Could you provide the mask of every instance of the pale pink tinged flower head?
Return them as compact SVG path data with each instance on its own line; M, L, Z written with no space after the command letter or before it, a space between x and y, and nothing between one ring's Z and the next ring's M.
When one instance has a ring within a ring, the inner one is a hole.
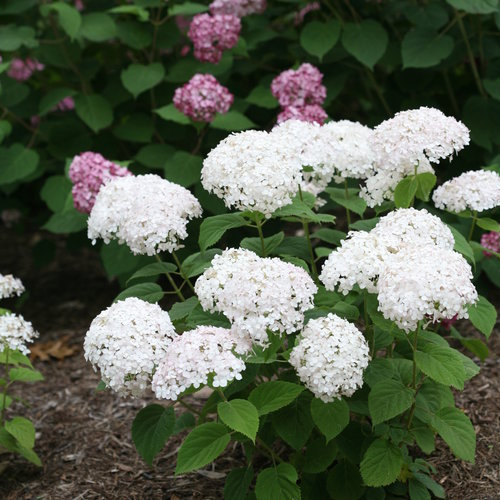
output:
M267 6L266 0L214 0L210 5L210 11L212 15L221 14L230 14L241 18L248 15L257 14L264 12Z
M86 152L74 157L69 169L69 176L74 185L72 191L75 209L83 213L90 213L94 205L96 197L102 185L106 183L113 178L133 175L128 169L120 166L106 159L98 153L90 152Z
M481 237L481 246L490 250L497 253L500 253L500 232L491 231L491 232L483 234ZM492 256L493 254L483 250L483 254L488 258Z
M306 15L311 12L314 11L320 10L321 7L319 2L315 1L316 2L311 2L309 3L296 14L294 24L297 26L302 24Z
M183 86L176 89L173 100L175 107L184 114L195 121L206 122L211 122L214 118L216 113L226 113L232 104L234 98L227 88L220 84L215 77L209 74L197 74L192 77L190 81Z
M68 111L73 110L75 107L74 99L73 98L68 96L64 98L55 106L53 110Z
M74 3L74 7L79 11L83 11L85 8L85 6L82 0L75 0Z
M326 88L322 84L323 74L314 66L308 63L304 63L296 70L291 69L284 71L273 80L271 84L271 89L272 93L278 100L281 106L285 108L290 106L301 107L308 105L321 105L326 97Z
M29 79L35 71L42 71L45 67L44 65L35 59L28 58L24 61L19 58L13 58L7 73L9 77L10 77L18 81L25 81Z
M291 119L303 121L312 123L315 122L322 125L328 117L327 113L323 109L320 105L313 104L300 107L292 106L285 107L279 114L277 118L277 122L278 124Z
M223 51L232 48L237 44L241 25L240 19L233 15L218 15L201 14L194 16L189 28L188 35L194 46L194 57L203 62L218 63L222 56Z

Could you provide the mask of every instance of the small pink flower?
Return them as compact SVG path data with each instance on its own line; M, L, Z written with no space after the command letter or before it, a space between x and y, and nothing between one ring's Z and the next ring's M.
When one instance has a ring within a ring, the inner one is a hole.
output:
M75 106L74 100L73 98L68 96L68 97L63 98L53 109L53 111L58 110L62 111L66 111L73 110Z
M221 14L229 14L234 15L240 18L251 14L264 12L267 6L266 0L214 0L210 5L210 11L212 15Z
M303 23L305 16L310 12L320 10L321 7L319 2L315 1L316 2L311 2L309 3L296 14L294 24L297 26Z
M271 88L272 94L276 97L283 108L290 106L301 107L314 104L321 105L326 97L326 89L322 84L323 74L315 67L308 63L304 63L296 70L288 70L284 71L274 79L271 84Z
M219 15L211 16L207 13L194 16L189 29L188 36L193 43L194 47L194 57L203 62L210 62L215 64L219 62L222 56L223 51L232 48L237 44L241 25L240 19L233 15Z
M500 253L500 233L492 231L493 232L485 233L481 236L481 246L482 246L496 253ZM483 254L488 258L492 256L493 254L483 250Z
M321 106L315 104L299 107L293 106L289 106L283 109L283 111L278 115L277 119L277 123L279 123L292 119L309 122L316 122L322 125L328 117L328 116Z
M18 81L25 81L29 79L35 71L42 71L45 67L44 65L35 59L28 58L24 61L19 58L13 58L7 73L9 77L10 77Z
M184 45L181 49L180 54L183 58L184 57L189 53L191 49L189 45Z
M133 175L128 169L120 166L106 159L98 153L90 152L86 152L74 157L69 169L69 175L70 179L73 183L72 191L75 209L83 213L90 213L95 202L95 199L101 186L113 178Z
M83 11L85 8L85 6L82 0L74 0L74 7L79 11Z
M226 113L232 104L234 98L227 88L221 85L214 76L207 74L197 74L192 77L190 81L183 86L176 89L173 100L175 107L180 111L195 121L206 122L211 122L214 118L216 113Z

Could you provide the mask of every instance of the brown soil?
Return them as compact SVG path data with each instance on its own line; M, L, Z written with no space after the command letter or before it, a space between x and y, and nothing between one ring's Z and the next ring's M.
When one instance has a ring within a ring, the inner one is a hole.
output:
M121 399L108 392L94 392L100 378L85 361L81 349L77 354L61 361L35 362L35 367L43 373L45 381L24 387L17 393L30 402L30 408L17 407L18 412L33 420L37 430L36 450L44 463L41 469L10 455L0 455L0 498L12 499L177 499L182 498L221 499L226 471L243 464L238 450L228 450L215 466L206 470L180 477L174 477L175 457L181 437L173 438L156 459L153 469L146 465L137 454L132 443L130 431L133 419L139 408L150 402ZM32 265L31 250L42 235L36 233L28 239L0 226L0 273L13 273L22 278L30 294L21 312L41 333L41 341L55 340L70 335L69 345L81 346L84 335L92 319L111 303L118 290L116 283L110 283L105 276L96 253L90 250L70 253L61 239L53 239L57 244L57 258L39 270ZM445 488L450 499L500 499L500 404L498 396L500 389L500 342L496 331L489 342L491 357L483 364L481 373L470 382L463 393L457 395L458 404L471 418L478 433L476 464L470 465L455 459L442 442L430 460L439 469L436 478ZM192 404L201 406L202 400L193 399Z

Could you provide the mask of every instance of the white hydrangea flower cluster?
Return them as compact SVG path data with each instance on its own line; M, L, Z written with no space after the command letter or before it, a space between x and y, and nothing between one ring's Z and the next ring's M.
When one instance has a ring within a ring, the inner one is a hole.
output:
M84 343L84 354L87 361L91 362L95 370L100 369L102 379L111 389L124 396L141 396L150 383L152 375L155 369L165 356L169 345L176 336L174 328L167 312L163 311L158 305L149 303L134 297L130 297L114 304L99 314L93 321L86 335Z
M11 274L5 275L0 274L0 299L7 298L17 295L18 296L22 294L25 290L24 286L21 280L15 277Z
M102 238L106 244L114 239L127 244L133 253L152 255L162 251L172 252L182 247L180 241L187 237L186 225L190 219L201 216L202 208L198 201L188 190L181 186L163 179L157 175L147 174L148 175L119 177L112 180L100 189L88 220L88 236L95 244L96 238Z
M163 399L176 400L181 393L192 386L198 388L204 384L209 384L214 387L226 387L232 380L240 380L245 369L245 362L238 356L248 353L252 347L248 339L240 339L229 329L210 326L200 326L193 330L185 332L173 340L170 344L153 377L152 387L157 397Z
M372 137L371 144L376 156L375 171L373 176L369 177L360 194L371 207L381 204L384 200L392 200L395 187L406 176L414 174L416 167L418 173L434 172L431 163L437 163L444 158L450 158L469 143L469 131L466 126L452 117L448 117L435 108L421 107L421 108L397 113L394 117L383 122L376 127Z
M386 267L386 262L391 255L397 253L406 246L417 247L433 245L452 250L454 246L454 238L449 228L437 217L424 210L417 210L413 208L396 210L381 218L373 230L369 232L363 231L351 231L346 239L341 242L341 246L331 253L323 266L320 279L328 290L337 289L346 295L356 285L372 293L377 293L377 280Z
M29 354L29 349L25 344L32 341L40 335L33 327L32 323L24 319L23 316L11 313L7 313L0 316L0 352L3 352L7 348L14 350L18 350L25 354Z
M386 318L394 321L398 326L406 331L416 330L419 321L424 319L436 322L446 318L468 318L467 305L475 303L478 297L477 292L472 282L473 275L469 264L459 253L433 245L426 246L407 247L392 255L384 271L380 276L378 282L378 293L379 309Z
M493 171L480 170L476 171L468 171L446 182L437 188L433 194L433 200L436 207L454 212L460 212L468 209L474 211L480 212L494 208L500 205L500 175Z
M361 332L351 323L333 314L329 314L325 317L310 320L298 338L298 342L291 352L289 361L296 371L300 379L311 392L318 398L327 403L343 396L351 396L357 389L363 385L363 373L370 360L369 347Z
M304 321L304 312L313 307L313 297L318 289L307 272L301 268L276 258L261 258L253 252L243 249L229 249L214 257L210 267L198 279L195 286L196 293L204 310L223 313L232 323L237 334L250 337L254 342L265 346L268 342L267 330L289 334L300 329Z
M222 199L228 208L232 207L238 210L258 211L268 217L276 210L291 203L298 190L301 181L302 169L300 158L289 154L290 145L288 139L284 137L273 136L264 131L256 131L252 130L232 134L222 141L209 153L204 161L201 176L202 185L208 191L212 192Z

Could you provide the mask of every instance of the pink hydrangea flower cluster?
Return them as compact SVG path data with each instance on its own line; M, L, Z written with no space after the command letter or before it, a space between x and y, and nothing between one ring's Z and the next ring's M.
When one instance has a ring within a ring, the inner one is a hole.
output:
M304 7L296 14L294 23L297 26L303 23L305 17L309 12L320 10L321 7L319 2L315 1L309 3Z
M72 191L75 209L83 213L90 213L93 207L97 195L101 186L113 178L134 175L126 168L118 165L106 159L98 153L90 152L85 152L74 157L69 169L69 176L74 185Z
M210 11L212 15L221 14L231 14L240 18L252 14L264 12L267 6L266 0L214 0L210 5Z
M500 253L500 233L498 232L492 231L488 233L484 233L481 237L481 246L488 249L494 251L492 252ZM483 250L483 254L488 258L492 256L493 254Z
M46 67L41 63L35 59L28 58L24 61L19 58L13 58L7 73L9 77L10 77L20 82L28 80L32 75L35 71L41 71Z
M278 123L292 118L306 121L317 122L322 124L328 116L321 107L326 97L326 88L322 83L323 75L316 67L308 63L304 63L296 70L288 70L284 71L274 79L271 84L271 92L278 100L283 109L278 118Z
M241 22L239 18L233 15L218 15L201 14L194 16L189 28L188 35L194 46L194 57L203 62L218 63L222 56L224 50L230 49L236 45L238 41L239 33L241 29Z
M176 89L173 100L174 106L181 112L195 121L204 122L211 122L214 118L216 113L226 113L232 105L234 97L227 88L221 85L213 75L207 74L197 74L192 77L188 83Z

